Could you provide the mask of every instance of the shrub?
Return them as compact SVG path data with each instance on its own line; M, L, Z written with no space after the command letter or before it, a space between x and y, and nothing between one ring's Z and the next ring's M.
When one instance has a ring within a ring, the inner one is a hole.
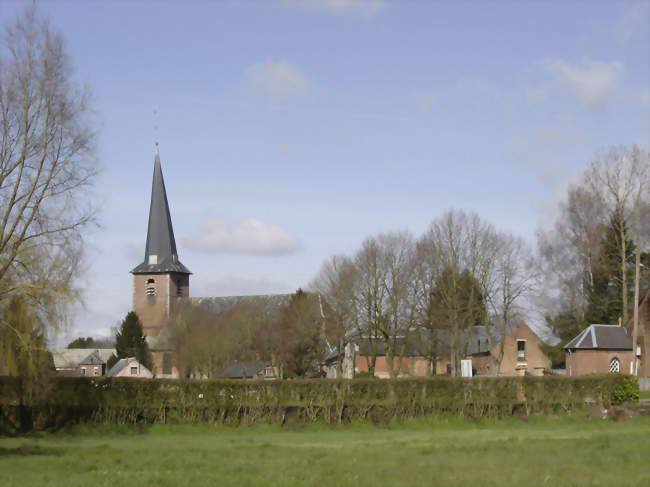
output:
M123 424L150 423L215 423L237 425L260 423L284 423L290 415L291 422L311 422L340 423L355 420L370 420L374 422L409 419L428 415L447 414L471 418L500 418L517 412L522 414L568 412L590 405L609 406L638 399L638 386L635 378L620 373L572 378L556 376L548 377L489 377L457 378L440 376L427 378L386 380L368 379L340 380L240 381L216 380L177 380L114 378L52 378L47 398L26 405L21 395L20 379L14 378L0 378L0 431L18 431L22 422L28 420L37 429L57 428L80 422Z

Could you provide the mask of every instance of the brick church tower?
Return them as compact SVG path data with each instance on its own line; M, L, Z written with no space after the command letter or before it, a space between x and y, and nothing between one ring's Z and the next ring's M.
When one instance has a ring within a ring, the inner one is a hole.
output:
M142 322L144 333L148 336L157 336L171 315L183 299L189 297L189 277L191 273L179 260L177 252L157 143L156 148L147 237L144 261L132 270L134 286L133 295L133 308Z

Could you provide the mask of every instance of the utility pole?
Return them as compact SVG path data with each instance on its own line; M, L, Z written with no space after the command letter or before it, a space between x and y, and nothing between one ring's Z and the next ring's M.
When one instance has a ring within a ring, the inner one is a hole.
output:
M631 368L630 373L635 376L638 376L637 357L637 337L639 321L639 305L640 269L641 245L637 240L635 247L635 279L634 302L634 307L632 339L633 358L631 364Z

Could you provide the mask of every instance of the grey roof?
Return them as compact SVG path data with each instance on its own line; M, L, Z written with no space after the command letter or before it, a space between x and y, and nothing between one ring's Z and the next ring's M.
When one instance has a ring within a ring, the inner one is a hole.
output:
M464 332L461 338L467 345L467 355L490 353L489 338L491 338L491 346L494 347L502 341L502 332L494 326L475 326ZM395 347L402 356L418 357L427 355L427 330L413 330L406 339L402 338L396 339ZM359 355L370 355L374 349L374 355L381 356L386 355L386 342L380 338L371 340L366 337L357 336L351 340L359 346ZM449 346L450 337L447 330L438 331L437 345L441 350ZM518 325L513 325L507 328L508 333L512 332Z
M127 366L129 362L129 358L121 358L123 359L119 359L107 373L106 376L111 377L115 376Z
M500 343L501 343L502 337L501 331L497 329L499 327L493 326L476 325L472 327L472 332L469 338L468 349L468 354L471 355L486 353L490 352L489 344L491 339L492 348ZM515 327L509 327L508 332L512 331Z
M51 351L56 369L74 368L81 363L86 364L90 362L84 362L90 355L94 355L103 362L106 362L115 351L115 349L55 349Z
M260 309L265 314L267 318L277 318L280 311L290 303L293 295L291 294L271 294L267 295L230 296L224 297L203 297L191 298L192 303L209 312L217 315L221 315L230 311L240 306L250 305Z
M105 364L106 362L100 358L100 357L97 351L95 350L89 355L84 359L79 362L80 364L89 365L98 365Z
M72 369L81 363L89 363L84 361L91 355L95 353L98 358L104 362L106 362L115 352L115 348L64 348L60 349L50 350L54 364L57 369Z
M143 364L139 364L138 360L134 357L129 357L127 358L123 358L117 361L109 371L106 375L109 377L117 376L121 371L131 364L135 363L140 365L141 368L148 370Z
M161 165L159 153L157 149L155 158L150 207L147 238L144 261L131 271L134 274L175 272L186 274L192 273L179 261L177 251Z
M263 371L266 366L270 365L270 362L259 360L255 360L251 361L243 361L235 363L228 368L216 375L221 378L240 379L248 379L257 377L257 375Z
M580 333L572 340L564 346L564 350L593 349L618 350L632 350L632 340L623 326L614 325L592 324Z

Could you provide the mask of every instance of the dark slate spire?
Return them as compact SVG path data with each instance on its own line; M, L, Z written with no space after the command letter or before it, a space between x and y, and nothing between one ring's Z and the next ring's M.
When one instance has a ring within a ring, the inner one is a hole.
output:
M175 241L169 208L162 171L157 142L153 178L147 238L144 261L130 272L136 274L177 272L187 274L192 273L179 261Z

